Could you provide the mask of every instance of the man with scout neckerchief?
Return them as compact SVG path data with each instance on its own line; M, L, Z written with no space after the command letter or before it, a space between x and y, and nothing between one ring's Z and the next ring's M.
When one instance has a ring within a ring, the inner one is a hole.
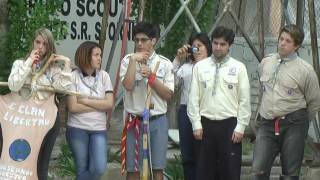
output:
M282 173L281 180L298 180L303 159L305 139L308 132L309 125L309 121L320 108L320 92L318 78L312 66L298 56L296 52L303 42L304 34L302 30L295 25L286 25L280 31L278 41L278 53L272 55L263 59L259 66L260 81L262 82L263 93L260 110L261 120L258 121L259 128L257 134L253 157L253 166L254 180L262 180L269 179L271 167L275 158L279 152L281 156Z
M149 123L150 131L150 141L152 168L155 180L163 180L163 170L166 164L166 157L167 145L168 121L166 116L167 108L167 101L172 97L174 88L174 76L172 71L173 67L171 62L166 58L155 53L154 48L159 36L159 28L149 23L143 22L139 22L134 28L135 53L127 55L121 62L120 77L125 90L124 103L124 109L126 113L126 119L122 141L122 173L126 167L128 180L139 179L141 170L142 154L142 114L144 110L147 96L147 85L151 86L152 92ZM156 73L152 73L158 61L160 63Z
M196 139L201 140L199 156L197 164L196 179L203 180L240 180L241 158L241 142L245 128L249 123L251 113L250 104L250 87L246 68L243 63L229 56L229 50L234 40L235 33L230 29L220 26L213 31L212 38L212 46L213 56L200 61L194 66L192 80L187 108L193 130L193 134Z

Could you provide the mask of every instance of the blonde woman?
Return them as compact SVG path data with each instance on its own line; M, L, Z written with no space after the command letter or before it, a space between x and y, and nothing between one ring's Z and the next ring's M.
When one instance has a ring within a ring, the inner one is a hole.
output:
M50 86L56 89L65 90L69 89L71 82L71 78L70 59L64 56L54 54L56 53L55 42L52 34L47 28L41 28L36 30L33 37L31 46L30 50L25 59L19 59L15 61L12 67L8 82L9 87L12 92L16 92L26 99L31 98L31 90L23 87L24 83L25 84L31 83L32 73L34 71L38 71L47 61L51 61L50 65L43 75L41 75L37 81L37 85L43 85ZM47 179L48 170L48 166L52 150L57 136L58 136L59 132L60 123L58 117L53 127L47 134L44 139L41 146L38 158L38 174L39 180L43 180ZM55 94L52 92L38 91L35 95L35 100L45 100ZM57 64L58 61L64 61L64 67L62 70ZM33 67L34 65L35 69Z

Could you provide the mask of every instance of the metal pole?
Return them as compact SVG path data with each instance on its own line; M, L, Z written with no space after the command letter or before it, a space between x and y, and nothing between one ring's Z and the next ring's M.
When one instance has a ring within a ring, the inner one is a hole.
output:
M260 22L258 27L259 35L259 39L260 53L263 58L264 56L264 46L265 42L264 35L264 13L263 8L264 10L263 0L261 0L257 3L259 3L259 9L258 7L260 14L259 13L260 17Z
M244 30L243 27L242 27L240 22L237 18L236 14L230 9L228 9L228 11L235 22L236 24L239 28L241 32L248 44L251 49L258 60L260 63L262 59L262 57L260 53L259 53L255 47L247 34Z
M317 36L316 19L315 21L316 14L315 16L314 1L312 0L308 0L309 18L310 25L311 43L312 48L313 62L313 66L317 74L318 78L320 78L319 65L318 45L317 40Z
M190 0L186 0L188 1L183 2L183 4L175 15L174 17L168 25L164 32L162 33L161 34L159 39L156 45L157 46L158 46L160 42L164 39L167 34L171 29L172 27L175 23L184 10L185 6L190 2Z
M186 11L187 15L194 27L199 34L201 32L200 28L194 18L192 14L187 6L184 6L184 8ZM180 0L180 2L183 6L184 2L183 0Z
M221 14L220 14L210 30L208 34L210 36L216 27L222 19L232 4L234 0L229 0L231 1L228 1L225 5Z
M296 25L300 27L302 29L303 29L304 23L304 18L305 4L304 0L297 0L297 10L296 21Z
M113 42L112 43L111 50L110 50L108 59L107 64L105 69L108 73L109 72L111 65L114 55L118 40L118 38L120 34L122 25L124 24L124 10L126 5L125 4L121 12L117 23L116 30Z

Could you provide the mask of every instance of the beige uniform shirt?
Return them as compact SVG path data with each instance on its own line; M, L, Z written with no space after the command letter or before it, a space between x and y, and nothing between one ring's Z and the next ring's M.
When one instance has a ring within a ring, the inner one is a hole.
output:
M10 75L8 79L8 83L9 89L13 92L19 92L22 97L27 98L30 96L30 89L23 88L24 83L30 84L31 82L32 74L31 70L32 62L31 57L26 60L16 60L13 65L11 71ZM37 80L37 85L41 85L50 86L56 89L63 90L69 90L70 86L72 83L71 73L71 69L65 70L67 71L62 71L60 67L54 65L49 67L43 75L39 77L38 82ZM47 99L51 94L52 96L53 92L39 91L36 94L36 98L39 100Z
M262 84L263 93L260 110L260 115L266 119L273 119L276 117L283 116L287 114L306 107L311 114L320 110L320 92L318 79L314 70L313 67L294 53L287 58L283 58L280 64L280 57L277 53L263 59L260 64L259 67L260 80Z
M227 56L221 63L217 63L213 57L208 58L198 62L193 69L193 74L188 103L187 107L188 109L188 115L193 126L193 130L202 129L201 120L201 115L211 120L223 120L232 117L237 117L237 123L235 131L240 133L244 133L245 128L249 123L251 114L250 101L250 87L246 68L244 64L229 56ZM216 73L217 66L220 66L218 73Z
M141 114L145 107L145 103L147 95L147 79L142 77L139 71L140 69L138 62L137 64L136 69L135 84L135 88L131 91L125 91L124 102L124 108L126 112L136 114ZM173 66L170 60L160 55L153 53L147 62L147 65L153 70L157 62L160 61L159 67L156 73L157 79L161 82L173 92L174 90L174 81ZM156 92L152 90L151 104L153 104L154 108L150 110L151 116L156 115L163 114L167 112L167 101L161 98ZM121 82L124 78L129 64L129 58L131 54L130 54L123 58L120 69Z

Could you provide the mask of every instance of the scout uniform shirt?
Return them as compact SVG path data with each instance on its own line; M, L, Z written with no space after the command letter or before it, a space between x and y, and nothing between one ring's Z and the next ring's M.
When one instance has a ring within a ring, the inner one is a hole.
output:
M12 92L19 92L21 96L27 99L30 95L31 90L23 87L24 83L30 84L32 77L32 59L28 58L27 60L16 60L13 65L10 75L8 79L8 86ZM62 90L69 90L72 83L71 73L71 69L67 69L64 71L59 68L58 65L50 65L44 74L40 76L37 82L37 85L43 85L52 87L56 89ZM47 98L54 93L45 91L36 91L36 99L41 100L47 99Z
M304 108L308 108L308 111L312 113L318 111L320 107L320 92L318 79L312 66L302 59L294 53L286 58L280 59L279 54L274 54L263 59L259 65L260 80L262 84L263 93L260 110L260 115L266 119L272 119L283 116L300 109Z
M147 95L147 78L143 78L139 72L140 68L138 61L136 64L135 86L132 91L125 91L124 102L124 107L125 111L129 113L141 115L145 107L145 103ZM156 73L157 80L161 82L173 92L174 90L174 82L173 67L171 61L164 57L159 55L154 52L151 56L147 61L147 65L153 70L157 62L160 61L159 67ZM156 92L152 92L151 103L155 106L150 111L151 116L167 113L167 102L164 98L163 100ZM129 64L129 57L133 54L129 54L122 60L120 70L120 74L121 80L122 82L124 78Z
M214 56L212 56L196 63L193 69L193 74L189 97L188 108L188 115L192 124L193 130L202 129L201 120L201 115L211 120L223 120L232 117L237 117L237 123L235 131L239 133L244 133L245 128L249 123L251 114L250 103L250 87L246 69L243 63L227 55L219 64L215 59Z

